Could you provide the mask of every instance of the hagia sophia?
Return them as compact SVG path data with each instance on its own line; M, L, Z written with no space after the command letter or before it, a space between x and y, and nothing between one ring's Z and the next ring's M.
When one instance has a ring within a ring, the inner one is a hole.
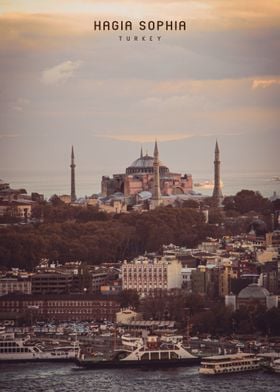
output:
M125 198L131 198L142 192L148 192L153 193L154 181L154 163L155 157L147 154L143 156L142 147L141 150L140 157L135 160L128 168L127 166L125 173L121 174L113 174L113 178L102 176L101 189L102 196L109 196L116 192L122 192ZM187 194L192 190L193 184L191 174L172 173L166 165L159 161L159 172L160 192L161 196L166 196L182 194Z
M101 185L101 196L93 203L112 205L115 211L117 210L116 205L116 201L120 205L119 209L123 210L123 206L138 208L137 206L143 207L145 204L145 209L152 209L162 205L168 205L172 204L177 200L185 200L191 198L195 199L203 196L193 191L193 182L191 174L183 174L171 172L168 167L159 160L159 151L157 141L155 141L153 156L143 154L141 147L140 155L131 165L126 168L125 173L117 174L113 174L112 177L102 176ZM219 206L223 198L221 189L220 172L220 154L218 144L216 141L215 151L214 170L214 183L213 198ZM74 151L72 146L71 159L71 200L69 196L69 202L73 203L77 202L75 186L75 172Z

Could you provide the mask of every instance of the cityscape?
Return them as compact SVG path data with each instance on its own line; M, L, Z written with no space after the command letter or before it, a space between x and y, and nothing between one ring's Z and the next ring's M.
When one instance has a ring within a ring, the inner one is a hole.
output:
M1 35L0 40L1 121L0 126L0 385L3 392L76 391L118 392L135 391L263 391L278 392L280 368L280 268L279 41L279 6L278 2L195 0L191 2L167 0L138 1L124 0L93 1L89 0L49 1L22 0L13 2L0 2Z
M213 149L213 180L204 185L212 190L212 196L203 195L203 184L200 192L194 191L192 174L173 173L160 160L160 145L155 140L153 156L144 155L141 147L139 157L127 168L125 173L102 176L100 193L84 198L77 197L74 146L70 151L69 194L51 196L48 200L35 191L28 195L25 189L12 189L8 183L1 181L0 194L1 244L0 313L2 329L0 347L1 361L51 360L72 361L85 368L140 367L139 354L144 350L142 366L164 367L201 365L199 372L205 374L267 369L276 373L280 348L279 332L280 320L279 300L280 282L280 199L275 192L269 200L256 191L243 190L232 196L223 197L221 173L222 167L220 148L217 140ZM54 344L63 344L63 350Z

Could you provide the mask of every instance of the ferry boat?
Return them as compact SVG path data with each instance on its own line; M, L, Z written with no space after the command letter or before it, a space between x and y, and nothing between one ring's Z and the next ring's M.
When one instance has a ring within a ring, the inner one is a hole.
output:
M271 363L270 367L272 372L275 373L279 373L280 375L280 359L276 359Z
M207 180L205 181L194 183L194 187L196 188L209 189L213 189L214 187L214 181L211 181ZM220 181L220 186L223 187L223 183L224 182Z
M134 351L138 346L143 344L144 343L142 338L140 337L135 337L128 334L124 334L126 335L122 335L121 340L123 347L124 347L129 351Z
M280 374L280 358L276 359L271 360L269 363L263 363L263 367L264 371L268 372L269 373L275 373Z
M0 336L0 362L44 361L74 361L78 355L79 349L78 345L75 342L74 345L53 347L48 349L37 343L35 344L31 344L29 336L24 338L20 337L16 337L14 333L2 333Z
M82 353L76 361L79 366L90 369L111 368L136 368L140 367L155 368L186 366L190 366L199 364L201 360L199 357L193 355L183 347L182 342L172 343L162 342L158 336L148 336L148 338L135 340L131 339L131 345L127 344L128 348L121 350L115 352L112 358L107 358L99 353L90 357L86 357Z
M221 355L214 356L208 357L203 358L199 372L200 374L207 375L225 374L232 373L249 371L258 370L261 368L261 359L254 354L248 353L242 353L240 352L235 354Z

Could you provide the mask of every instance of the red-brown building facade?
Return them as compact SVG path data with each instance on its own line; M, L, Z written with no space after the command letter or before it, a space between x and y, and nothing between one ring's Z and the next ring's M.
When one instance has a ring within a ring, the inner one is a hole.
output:
M152 193L154 180L154 157L147 154L144 156L141 149L140 157L133 162L130 166L126 168L126 172L122 174L114 174L112 178L105 176L102 177L101 190L103 196L109 196L116 192L122 192L126 198L137 195L139 192L147 191ZM190 174L171 173L168 167L160 162L159 168L160 180L160 191L161 195L166 196L181 194L185 194L192 190L193 184L192 175Z
M24 315L31 320L56 321L95 321L100 320L115 321L116 317L116 313L120 310L120 304L115 298L90 295L51 295L47 296L37 295L17 295L10 294L0 297L0 313L11 313Z

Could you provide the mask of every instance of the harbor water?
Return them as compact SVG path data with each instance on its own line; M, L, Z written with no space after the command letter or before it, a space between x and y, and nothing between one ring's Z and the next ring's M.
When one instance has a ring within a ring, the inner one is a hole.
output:
M198 367L191 367L161 370L128 369L128 370L117 369L109 370L86 370L77 368L75 364L67 363L20 363L18 364L0 364L0 388L1 392L67 392L84 392L88 391L101 392L138 392L142 391L157 392L177 392L181 391L190 392L201 392L205 391L210 392L234 392L238 391L247 392L280 392L280 376L266 373L262 371L236 374L222 375L209 377L198 375Z
M9 183L12 188L25 188L28 193L34 192L43 193L46 199L55 194L69 194L70 190L70 175L68 170L55 172L34 170L35 171L24 171L6 170L0 169L0 179ZM280 186L279 173L277 170L273 172L222 172L223 190L224 196L233 195L243 189L258 191L265 197L271 197L275 191L280 196ZM101 191L101 179L103 174L112 175L116 170L112 169L105 172L101 170L81 171L77 170L76 175L76 191L78 197L90 196ZM213 180L213 173L196 172L192 174L194 183L200 183ZM206 196L212 195L213 189L194 187L194 191L202 194Z

